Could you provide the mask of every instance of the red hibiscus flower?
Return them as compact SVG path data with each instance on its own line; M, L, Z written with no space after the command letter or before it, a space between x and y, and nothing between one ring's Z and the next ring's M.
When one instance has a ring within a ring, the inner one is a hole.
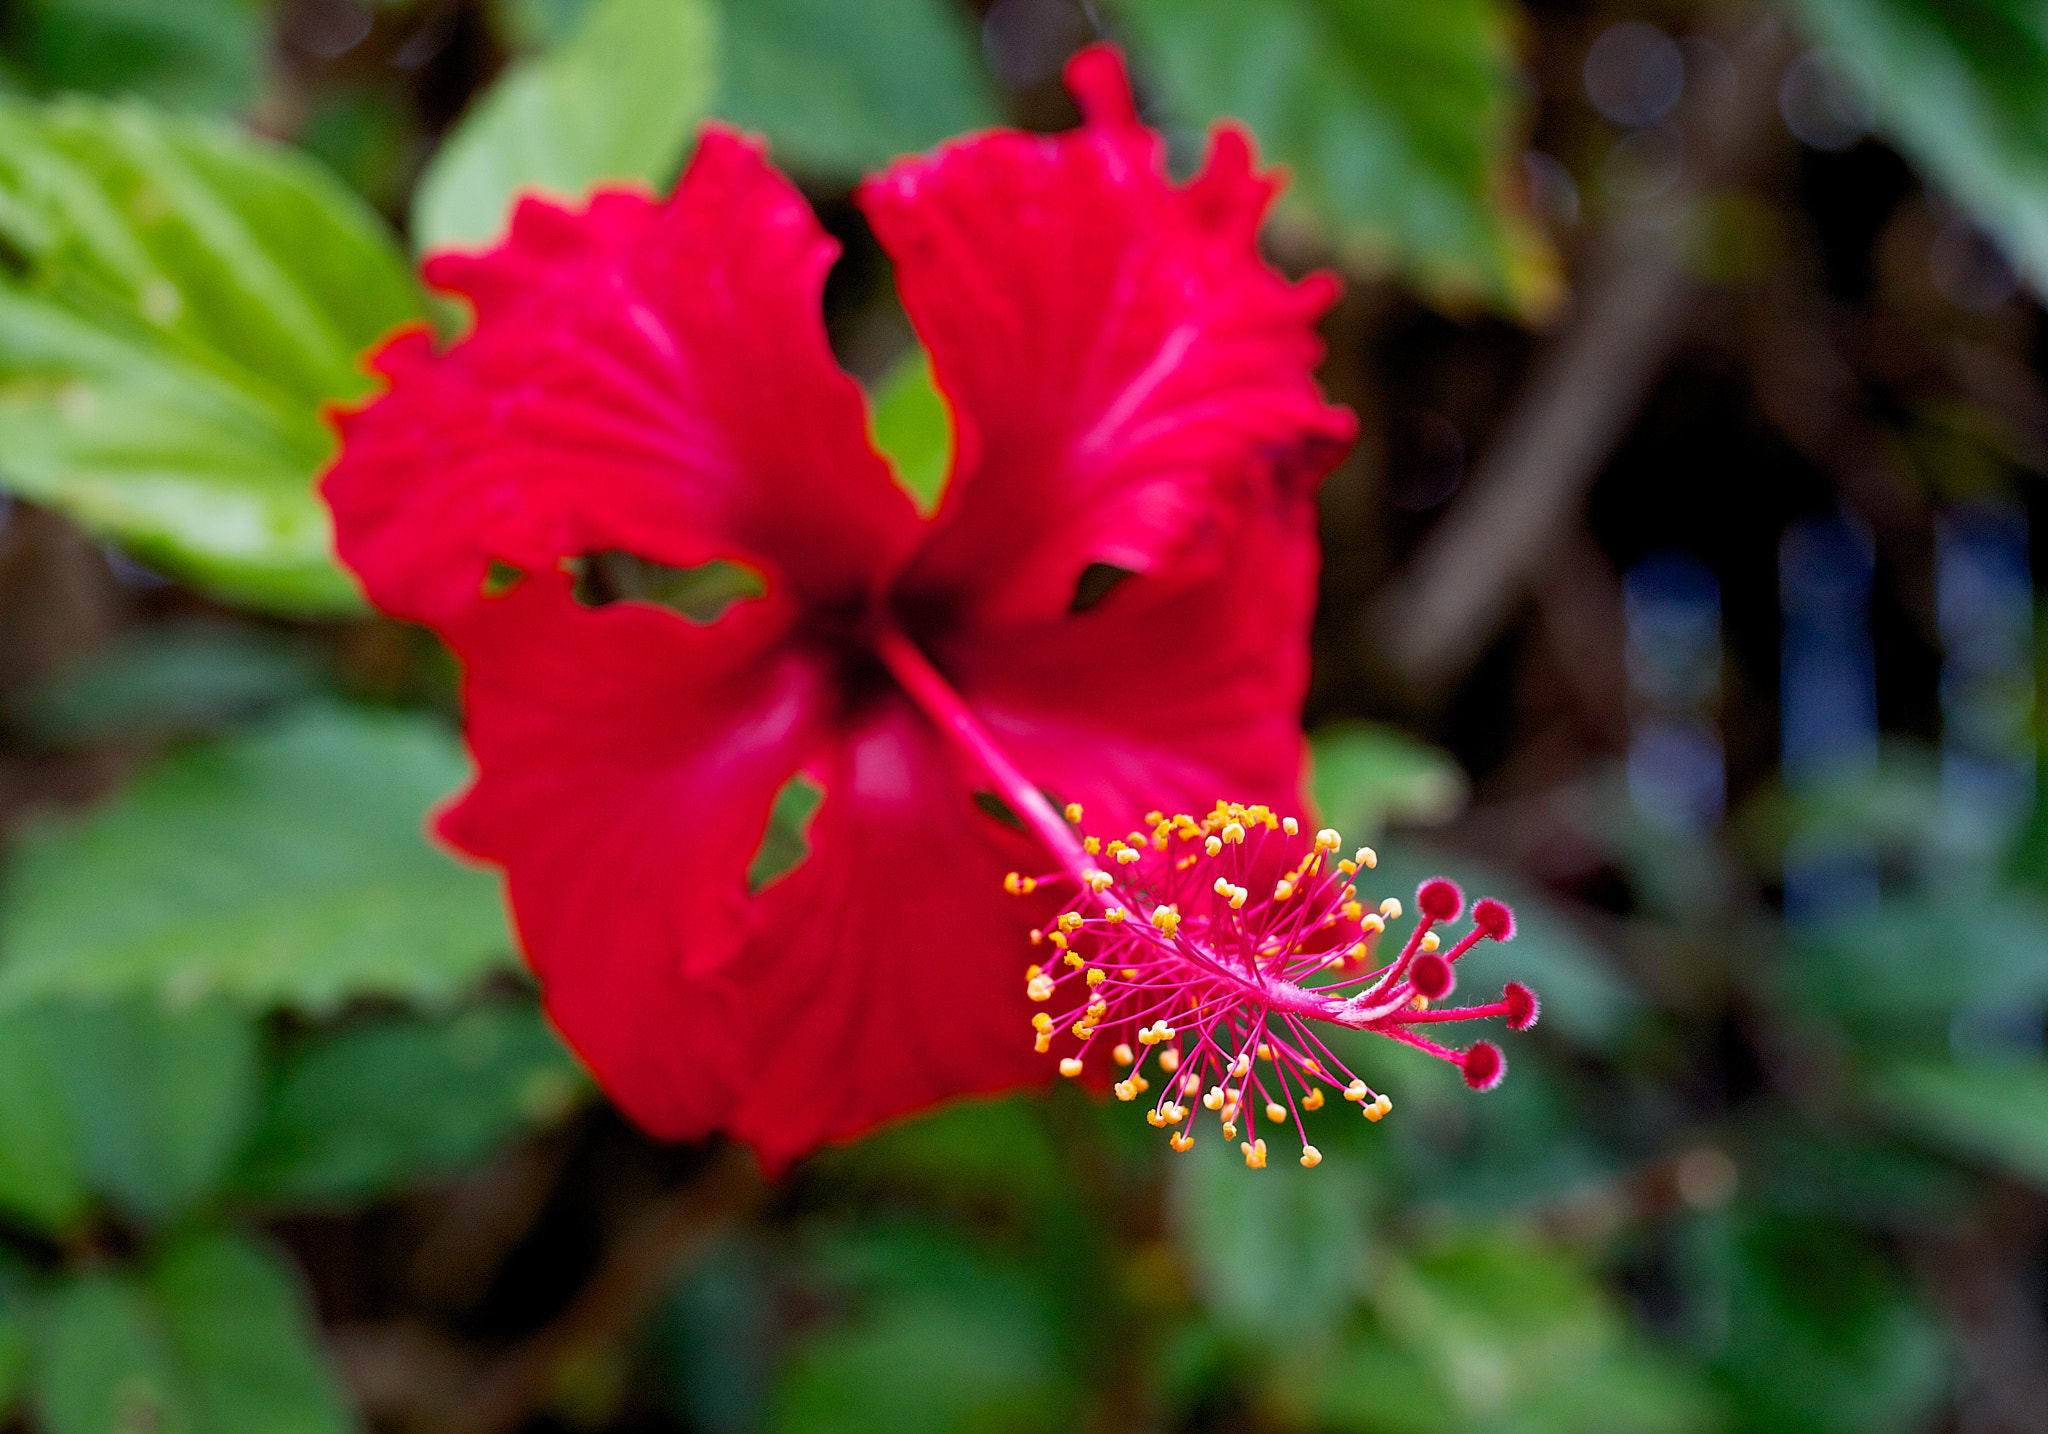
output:
M1060 136L992 131L899 163L858 191L952 414L957 452L936 514L922 517L872 445L863 394L829 352L819 302L836 247L754 141L711 127L670 199L608 190L577 212L527 199L499 248L430 260L426 277L474 303L473 332L441 352L424 331L401 334L375 357L389 391L340 423L344 450L324 483L342 556L378 607L433 627L460 657L476 783L439 821L450 842L505 869L519 932L556 1024L627 1113L664 1137L731 1131L770 1165L939 1098L1043 1078L1027 1036L1024 929L1059 910L1049 895L1005 896L1004 872L1046 864L1041 842L987 810L988 773L904 691L906 660L946 686L1032 784L1121 827L1157 805L1205 808L1219 795L1292 804L1300 779L1299 711L1317 566L1312 493L1355 430L1317 391L1314 322L1336 293L1327 275L1290 285L1260 260L1255 237L1276 185L1253 172L1245 135L1219 127L1200 175L1173 186L1112 49L1093 48L1067 71L1086 124ZM572 567L611 552L678 570L733 563L753 576L755 593L703 622L651 602L580 602ZM802 863L756 891L747 879L776 794L799 772L824 788ZM1094 602L1076 600L1084 574L1130 573Z

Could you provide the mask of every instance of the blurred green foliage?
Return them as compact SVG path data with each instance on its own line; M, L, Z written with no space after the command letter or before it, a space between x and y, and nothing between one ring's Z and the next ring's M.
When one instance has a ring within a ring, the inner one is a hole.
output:
M2048 1061L2010 1036L2048 1000L2048 910L2028 848L1963 873L1940 837L1933 763L1887 760L1874 782L1777 794L1745 817L1745 850L1650 833L1595 791L1585 819L1628 885L1629 922L1565 913L1529 883L1435 849L1418 829L1455 814L1466 782L1451 758L1391 729L1340 725L1315 736L1315 799L1326 820L1382 850L1368 892L1403 896L1438 871L1516 906L1519 934L1460 965L1468 992L1527 979L1548 1001L1503 1090L1478 1098L1426 1057L1363 1040L1343 1052L1397 1101L1392 1122L1322 1111L1316 1172L1283 1160L1254 1180L1210 1132L1179 1157L1127 1109L1073 1091L959 1102L816 1158L767 1217L703 1245L637 1346L677 1419L706 1434L1242 1427L1474 1434L1853 1434L1924 1427L1956 1381L1957 1357L1904 1250L2001 1182L2048 1191ZM263 1231L300 1219L379 1218L591 1109L591 1088L516 978L497 883L432 847L424 823L465 771L438 715L344 702L337 643L214 610L145 623L0 711L11 740L56 762L110 755L135 771L79 811L22 828L0 885L0 1404L53 1434L320 1434L356 1427L294 1268ZM1006 118L1049 123L1046 95L990 75L973 42L981 8L928 0L523 0L447 8L446 52L399 64L400 44L322 71L276 27L305 9L235 0L15 0L0 16L0 482L224 604L301 618L359 615L311 484L333 449L321 408L370 393L361 351L423 310L392 215L416 252L495 234L522 186L573 198L604 179L667 185L706 115L759 131L842 229L847 183L897 155ZM1284 250L1402 278L1433 304L1536 316L1556 299L1556 261L1522 191L1524 16L1504 0L1123 1L1066 18L1120 37L1183 166L1203 125L1235 116L1290 173ZM2048 31L2019 4L1801 0L1796 8L1845 73L1867 80L1883 130L2036 277L2048 272ZM1731 896L1799 839L1879 846L1891 885L1880 908L1842 922L1760 927ZM1784 1077L1800 1100L1729 1100L1709 1119L1669 1084L1701 1032L1684 979L1724 983L1760 1047L1818 1055ZM923 354L900 344L873 386L873 439L927 513L941 500L953 433ZM815 786L789 784L750 874L761 885L800 859ZM406 78L443 62L476 92L428 116ZM364 33L428 34L440 10L393 0ZM257 111L280 145L229 122Z

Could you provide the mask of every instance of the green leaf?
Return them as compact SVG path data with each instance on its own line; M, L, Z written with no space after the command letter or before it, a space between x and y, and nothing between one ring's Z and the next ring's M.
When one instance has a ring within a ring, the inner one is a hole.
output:
M1172 114L1189 127L1227 116L1245 121L1258 138L1264 161L1287 165L1294 177L1286 205L1329 233L1348 262L1374 268L1392 266L1437 300L1468 303L1476 299L1530 315L1546 311L1559 297L1556 258L1529 218L1510 201L1509 170L1519 151L1524 109L1515 53L1515 10L1503 0L1272 0L1252 6L1232 0L1121 0L1117 10L1128 20L1141 69L1157 78Z
M1794 7L1814 33L1862 80L1883 130L1994 237L2037 290L2048 289L2048 29L2038 5L2016 0L1798 0Z
M136 96L175 108L221 113L239 111L254 100L260 82L266 29L262 10L250 0L89 0L19 0L0 29L0 49L39 90Z
M1043 1291L1027 1274L940 1230L885 1225L851 1233L826 1252L824 1263L834 1282L863 1297L851 1317L825 1328L792 1353L775 1393L769 1427L773 1434L950 1434L966 1430L1002 1430L1012 1434L1072 1430L1081 1421Z
M449 1175L484 1157L518 1128L559 1116L587 1087L580 1070L532 1006L506 1004L471 1011L441 1023L387 1017L322 1036L294 1055L282 1073L243 1163L239 1186L255 1199L284 1204L338 1204L378 1197L409 1182Z
M335 1379L320 1353L303 1295L289 1267L268 1249L238 1235L203 1230L176 1240L138 1280L107 1273L87 1274L64 1287L53 1300L44 1347L34 1375L36 1409L51 1434L126 1434L145 1429L155 1434L343 1434L354 1422Z
M258 1073L256 1033L248 1019L216 1003L173 1013L146 999L111 1005L50 1004L28 1012L91 1184L134 1216L161 1222L203 1201L217 1189L249 1127L254 1111Z
M929 517L938 507L954 456L955 436L950 410L936 388L929 357L921 347L898 362L876 385L870 404L871 438L878 450L889 460L896 482L912 496L920 512Z
M53 1434L119 1434L146 1429L155 1434L192 1434L196 1423L163 1330L145 1296L131 1283L109 1273L85 1274L61 1290L51 1302L42 1350L33 1377L33 1399L39 1422Z
M1463 771L1450 756L1393 728L1357 723L1339 723L1319 729L1311 738L1313 796L1320 813L1355 842L1376 841L1389 821L1432 823L1450 819L1464 804L1468 787Z
M1865 1237L1829 1219L1738 1216L1710 1231L1700 1263L1710 1282L1704 1306L1720 1313L1711 1354L1735 1416L1730 1425L1746 1434L1876 1434L1922 1428L1948 1388L1950 1375L1943 1332Z
M223 1232L201 1232L184 1237L167 1249L148 1273L146 1285L185 1378L199 1426L209 1434L343 1434L355 1425L337 1381L321 1354L306 1299L291 1268L275 1252L247 1238Z
M1595 1428L1606 1434L1677 1434L1713 1423L1701 1392L1678 1369L1639 1345L1592 1279L1566 1254L1502 1232L1475 1232L1439 1239L1413 1260L1391 1263L1371 1289L1374 1326L1326 1366L1313 1398L1321 1421L1335 1429L1387 1434L1450 1434L1475 1429L1513 1430L1517 1434L1573 1434Z
M0 482L128 545L141 559L231 600L288 612L342 612L359 606L352 584L331 561L328 517L312 486L335 447L320 405L365 396L372 384L359 365L360 351L421 311L408 269L381 220L313 162L220 126L164 117L138 105L72 101L42 107L0 101Z
M530 188L573 201L601 180L632 180L661 187L677 172L696 124L710 108L716 85L718 32L711 0L595 0L565 43L544 56L519 62L478 101L431 161L415 196L412 218L413 240L420 250L483 244L503 232L515 195Z
M1904 1127L1942 1147L1986 1161L2038 1185L2048 1186L2048 1062L2015 1060L1966 1065L1925 1063L1904 1064L1880 1069L1870 1081L1872 1099Z
M58 1079L46 1054L34 1011L0 1014L0 1211L46 1230L60 1231L74 1225L88 1203L86 1175Z
M1248 1171L1237 1146L1204 1131L1193 1149L1171 1164L1173 1208L1179 1240L1207 1309L1221 1325L1272 1350L1290 1350L1327 1338L1365 1284L1370 1187L1362 1166L1342 1153L1329 1153L1314 1171L1298 1166L1296 1136L1286 1128L1266 1128L1273 1164L1263 1172Z
M724 58L718 114L734 123L766 135L777 163L796 169L847 175L882 166L897 155L926 149L948 136L996 124L1000 117L958 7L947 0L870 0L853 7L836 0L721 0Z
M463 781L466 768L453 740L429 717L316 706L255 735L188 748L162 761L110 804L80 820L44 825L24 838L0 902L0 1007L48 995L97 996L151 991L180 1002L211 992L247 1005L322 1011L363 995L446 1000L510 961L511 946L495 879L459 865L430 844L422 827L429 809Z

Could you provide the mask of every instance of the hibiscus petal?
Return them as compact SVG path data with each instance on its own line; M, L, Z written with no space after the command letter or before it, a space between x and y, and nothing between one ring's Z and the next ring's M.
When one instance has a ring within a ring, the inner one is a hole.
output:
M1204 171L1185 188L1168 182L1160 137L1138 124L1120 58L1098 46L1071 61L1067 79L1088 120L1080 129L1054 136L992 131L901 162L863 187L858 199L896 265L900 293L955 417L957 452L934 538L906 579L908 589L973 594L976 605L1001 621L1050 617L1067 608L1080 573L1092 562L1150 573L1216 532L1219 505L1234 505L1250 468L1281 469L1311 487L1356 435L1352 415L1325 404L1311 375L1322 351L1312 325L1337 294L1327 274L1290 286L1259 257L1257 231L1277 185L1254 171L1243 131L1219 127Z
M820 309L823 278L838 251L798 192L768 165L755 143L712 129L668 202L625 191L602 192L580 213L537 199L523 200L505 243L480 255L440 254L427 264L429 281L470 297L478 315L472 333L442 352L418 329L396 337L373 360L391 389L338 423L346 446L322 487L337 516L337 548L380 608L433 622L473 606L492 560L536 572L583 553L620 548L674 567L733 557L758 565L814 603L858 602L894 572L924 526L867 439L865 398L829 352Z
M505 866L519 931L554 1022L616 1100L651 1130L670 1135L698 1135L720 1124L734 1104L747 1060L748 976L738 958L755 915L745 876L777 789L822 747L836 700L819 659L786 640L796 605L777 596L739 603L716 623L696 625L660 608L626 601L594 612L576 605L565 576L531 575L506 596L479 602L447 634L463 661L469 740L479 770L475 785L441 820L441 832L463 850Z
M935 642L933 656L1005 750L1044 790L1085 806L1091 831L1126 829L1154 808L1204 813L1219 799L1264 803L1284 813L1304 813L1300 712L1310 672L1305 635L1313 615L1319 564L1313 499L1283 474L1267 474L1268 500L1243 506L1212 561L1180 564L1123 581L1088 611L1004 625L970 614Z
M770 1173L821 1142L852 1136L883 1120L953 1096L1043 1081L1052 1069L1033 1049L1023 970L1033 957L1026 933L1058 910L1049 893L1019 899L1002 889L1009 870L1043 871L1051 859L1026 833L986 815L971 798L976 784L929 722L899 696L876 701L846 730L828 764L813 769L827 793L812 827L814 857L758 896L758 926L738 967L747 983L751 1061L745 1091L725 1128L752 1144Z

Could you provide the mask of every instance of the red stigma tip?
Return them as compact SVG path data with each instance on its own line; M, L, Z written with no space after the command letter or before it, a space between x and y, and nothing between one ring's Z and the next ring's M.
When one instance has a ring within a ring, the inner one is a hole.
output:
M1462 1072L1466 1085L1476 1091L1490 1090L1499 1084L1505 1072L1505 1061L1498 1047L1483 1041L1473 1045L1463 1054Z
M1511 1030L1520 1031L1530 1029L1536 1023L1540 1013L1540 1003L1533 990L1518 982L1509 982L1505 988L1502 996L1507 1009L1508 1026Z
M1437 1001L1450 993L1456 983L1450 962L1436 953L1422 953L1415 958L1410 968L1408 978L1415 992L1430 1001Z
M1472 914L1475 926L1488 938L1498 942L1511 940L1515 933L1515 924L1511 909L1503 903L1487 897L1475 903Z
M1419 909L1431 921L1441 923L1455 921L1463 906L1462 894L1456 884L1446 878L1438 877L1424 882L1418 890L1417 900Z

